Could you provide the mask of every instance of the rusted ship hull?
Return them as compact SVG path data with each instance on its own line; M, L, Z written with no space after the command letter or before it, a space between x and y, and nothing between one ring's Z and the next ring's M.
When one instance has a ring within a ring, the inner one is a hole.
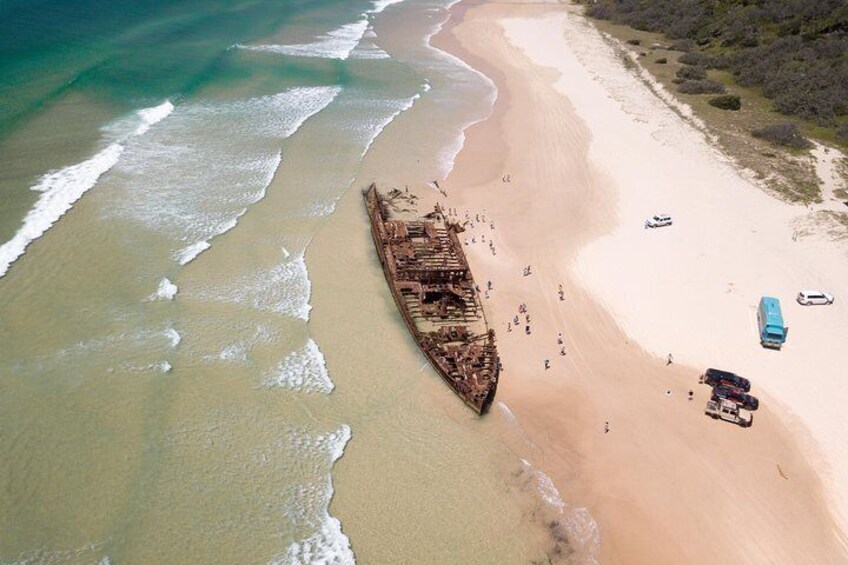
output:
M391 192L388 197L381 196L373 183L364 194L375 245L389 288L405 323L419 347L440 376L469 407L479 414L485 413L495 397L500 367L493 331L488 328L475 284L456 234L460 228L446 221L438 209L426 219L399 220L388 218L392 198L403 200L405 196L398 191Z

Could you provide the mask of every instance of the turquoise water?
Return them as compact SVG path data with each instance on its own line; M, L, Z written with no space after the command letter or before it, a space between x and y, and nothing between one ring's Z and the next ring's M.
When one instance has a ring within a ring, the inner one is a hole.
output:
M494 95L492 83L459 61L428 46L428 39L446 20L445 0L302 2L257 0L125 3L63 2L6 2L0 5L0 441L0 563L310 562L526 562L544 557L544 522L527 468L499 438L510 429L497 413L479 421L444 388L408 339L374 259L356 189L373 181L422 187L449 172L464 126L487 115Z

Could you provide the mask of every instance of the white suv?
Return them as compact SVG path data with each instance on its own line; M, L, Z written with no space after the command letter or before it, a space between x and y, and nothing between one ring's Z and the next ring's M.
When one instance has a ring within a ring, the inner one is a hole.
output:
M664 214L657 214L647 220L646 221L645 225L652 228L665 226L672 225L672 219L670 215Z
M828 305L834 303L834 297L831 295L823 292L811 290L803 290L797 296L797 300L800 305Z

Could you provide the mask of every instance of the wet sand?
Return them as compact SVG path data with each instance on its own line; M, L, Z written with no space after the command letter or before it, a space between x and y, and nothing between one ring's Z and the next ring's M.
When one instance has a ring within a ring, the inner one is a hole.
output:
M440 203L472 219L467 250L478 283L494 282L494 289L484 304L497 333L504 366L498 399L510 408L526 436L528 458L552 478L568 504L585 506L600 526L600 560L605 563L844 562L847 555L826 500L818 470L805 457L796 434L792 434L768 401L755 413L754 426L748 430L706 418L702 412L710 390L697 382L702 368L667 362L628 338L605 307L588 294L574 267L581 248L614 229L618 221L618 185L589 155L596 123L586 120L554 84L561 79L567 92L569 77L538 66L503 35L505 25L516 43L549 40L548 49L569 49L550 34L533 36L530 30L549 29L551 18L578 17L569 7L513 4L463 3L455 7L455 23L437 39L439 44L487 74L498 84L499 94L492 117L468 130L466 144L446 185L449 197ZM532 334L525 334L525 320L507 330L521 303L527 304ZM636 118L623 111L606 116L623 124ZM651 154L634 145L631 158L651 161ZM562 332L567 355L561 356L556 334ZM533 23L514 22L513 18L533 18ZM557 296L561 284L565 301ZM522 275L528 264L533 274ZM488 246L494 238L495 255ZM695 400L686 399L691 388Z

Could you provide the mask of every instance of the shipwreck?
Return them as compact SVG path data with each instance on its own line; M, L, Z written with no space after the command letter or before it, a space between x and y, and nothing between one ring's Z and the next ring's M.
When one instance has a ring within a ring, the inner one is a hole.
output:
M395 190L382 195L373 183L364 193L375 246L391 293L413 338L439 375L469 407L479 414L485 413L495 397L500 369L494 331L488 327L479 297L479 289L475 283L457 235L464 228L449 221L439 207L424 217L417 217L414 212L414 196Z

